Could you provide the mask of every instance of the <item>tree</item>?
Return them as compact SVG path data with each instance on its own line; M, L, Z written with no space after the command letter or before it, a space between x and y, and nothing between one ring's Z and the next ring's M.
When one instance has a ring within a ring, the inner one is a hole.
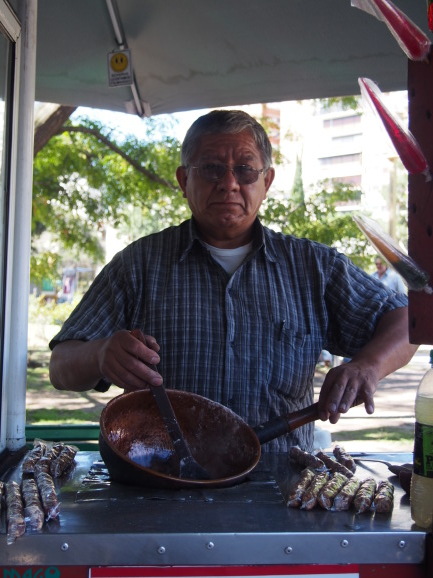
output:
M346 184L340 183L333 183L331 189L329 183L323 182L317 185L317 190L305 198L303 203L296 202L292 199L280 199L269 196L262 210L262 221L272 227L276 227L283 233L311 239L336 248L347 255L359 266L365 268L371 264L371 259L374 252L369 243L352 218L352 213L344 210L345 204L359 200L359 190Z
M78 125L68 120L37 154L34 161L33 212L32 232L34 241L45 231L50 233L53 241L65 250L72 252L76 258L84 255L96 262L102 262L104 255L101 240L107 225L127 227L137 222L137 213L141 214L141 221L147 224L143 233L159 229L167 223L185 218L188 214L179 188L173 178L179 157L179 142L165 133L170 129L154 119L149 119L146 141L138 141L135 137L117 138L113 130L89 119L81 119ZM44 259L40 252L38 256L39 268ZM33 280L38 275L33 271Z

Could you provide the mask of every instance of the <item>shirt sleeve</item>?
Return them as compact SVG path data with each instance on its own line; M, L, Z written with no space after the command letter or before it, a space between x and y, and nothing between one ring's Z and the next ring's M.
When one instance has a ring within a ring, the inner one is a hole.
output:
M81 340L86 341L105 337L120 329L134 329L134 315L137 305L134 301L135 284L131 274L124 265L124 260L122 252L114 257L112 261L103 268L70 316L65 322L57 335L50 341L49 346L52 350L58 343L68 340Z
M326 340L326 348L334 354L342 356L352 356L370 340L381 317L386 313L394 309L407 306L407 298L405 294L395 292L373 277L354 265L352 261L343 255L337 253L326 287L325 297L329 314L329 322Z

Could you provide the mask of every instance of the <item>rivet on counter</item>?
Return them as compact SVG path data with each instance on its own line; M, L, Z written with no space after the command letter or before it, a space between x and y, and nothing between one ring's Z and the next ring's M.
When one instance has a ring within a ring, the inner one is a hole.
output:
M166 552L166 548L163 546L159 546L157 552L160 554L164 554Z
M68 543L63 543L61 546L61 550L63 551L67 551L69 548L69 547Z
M294 549L290 546L288 546L284 548L284 553L287 554L291 554L293 550Z
M206 544L206 548L209 549L213 549L215 545L213 542L209 542Z
M348 547L349 545L349 541L347 539L343 539L340 543L341 547L344 548Z
M406 542L404 540L400 540L398 544L398 547L402 549L406 547Z

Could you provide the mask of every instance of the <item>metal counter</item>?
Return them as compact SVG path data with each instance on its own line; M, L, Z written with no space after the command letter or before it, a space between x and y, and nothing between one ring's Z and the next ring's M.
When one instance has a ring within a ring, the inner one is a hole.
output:
M409 499L385 464L366 461L358 465L357 475L360 479L371 475L378 480L388 479L395 484L394 510L389 514L326 511L318 507L310 512L286 507L285 503L288 490L300 468L293 469L285 455L264 456L256 469L244 483L230 488L182 490L159 490L121 485L111 482L97 452L79 452L72 472L57 485L60 508L60 518L47 522L40 533L28 533L7 546L4 513L0 538L0 566L21 565L174 565L334 564L418 564L424 560L426 533L413 525L410 515ZM412 454L366 454L365 458L379 459L394 463L412 462ZM20 482L20 466L9 477Z

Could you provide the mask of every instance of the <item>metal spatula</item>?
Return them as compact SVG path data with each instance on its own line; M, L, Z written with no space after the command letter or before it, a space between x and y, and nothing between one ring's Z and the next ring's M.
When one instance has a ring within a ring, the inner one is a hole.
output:
M209 474L194 458L180 428L174 411L164 386L149 385L151 392L157 404L165 425L173 443L176 454L179 460L179 477L189 479L199 479L206 480L212 478ZM155 371L157 371L156 367L150 367Z
M148 384L151 392L155 400L173 444L176 454L179 460L179 477L187 479L196 479L207 480L212 478L208 472L196 462L184 437L179 425L174 411L164 386L163 385L157 386ZM129 332L137 339L143 342L142 334L139 330L134 329ZM148 365L153 371L158 372L156 365Z

